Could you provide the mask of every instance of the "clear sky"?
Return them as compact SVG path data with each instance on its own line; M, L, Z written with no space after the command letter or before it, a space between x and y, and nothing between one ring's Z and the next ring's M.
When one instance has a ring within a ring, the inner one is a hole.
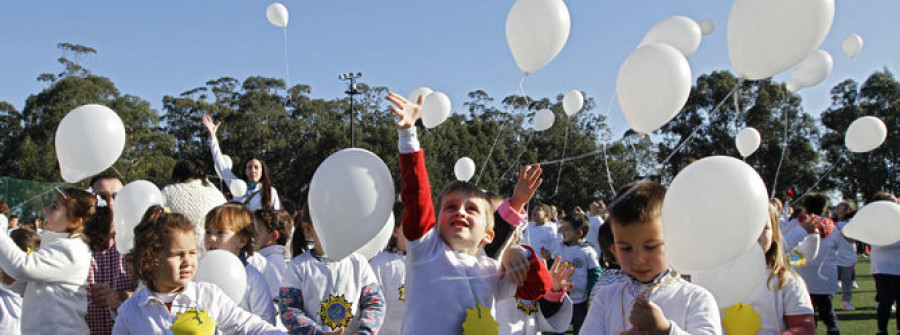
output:
M264 10L272 1L246 0L198 0L114 1L82 0L78 1L4 1L0 6L0 97L21 110L27 97L40 91L46 84L35 80L40 73L59 72L57 43L64 42L87 45L99 51L83 63L95 74L109 77L123 93L140 96L161 112L162 96L175 95L225 75L242 80L251 75L285 78L282 30L267 23ZM507 47L504 25L513 0L282 0L290 12L287 36L291 83L311 84L314 97L326 98L343 97L344 84L336 78L344 72L363 72L362 81L370 85L386 86L405 95L418 86L427 86L448 93L455 110L462 108L467 92L481 88L496 98L515 93L521 75ZM568 0L572 23L568 43L554 61L525 80L525 94L542 97L579 89L598 100L602 113L614 94L616 75L622 62L655 23L672 15L684 15L698 20L710 17L717 24L714 34L705 37L698 51L689 60L695 77L714 70L732 70L727 51L726 27L732 0L632 0L626 1ZM835 65L832 74L823 84L800 91L806 110L816 116L830 104L829 89L844 79L865 80L872 72L886 67L896 74L900 69L900 0L837 0L834 24L821 48L833 54ZM841 51L841 40L850 33L858 33L866 40L861 54L852 60ZM617 133L628 128L616 104L612 107L611 122ZM775 80L787 81L787 74L780 74Z

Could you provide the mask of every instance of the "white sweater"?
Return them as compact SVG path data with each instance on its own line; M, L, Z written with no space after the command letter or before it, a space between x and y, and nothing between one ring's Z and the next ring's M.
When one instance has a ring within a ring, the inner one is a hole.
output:
M241 308L258 316L272 325L276 325L277 312L265 278L256 268L248 264L245 268L247 279L247 286L242 301L238 304Z
M21 321L23 334L88 334L89 330L85 318L87 311L87 280L91 259L91 253L87 245L80 238L68 238L69 233L58 233L47 230L43 232L41 247L31 254L25 254L6 234L0 234L0 268L18 281L27 281L23 305L23 313Z
M205 234L205 218L208 212L214 208L227 202L223 194L214 188L203 185L202 181L198 179L187 182L171 184L164 187L161 191L164 201L165 206L169 208L172 212L183 214L189 219L194 226L199 247L204 245L203 241Z

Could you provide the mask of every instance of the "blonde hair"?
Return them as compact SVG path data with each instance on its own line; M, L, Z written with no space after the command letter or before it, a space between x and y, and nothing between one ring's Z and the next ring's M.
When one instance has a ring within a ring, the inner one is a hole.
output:
M786 281L789 275L797 276L795 272L787 265L782 243L782 235L779 222L779 214L775 205L770 203L768 207L769 209L769 218L772 228L772 243L768 250L764 250L766 264L772 271L767 280L767 288L769 283L773 278L777 278L777 289L781 289Z
M253 247L255 236L255 227L254 229L252 214L246 206L240 203L230 202L216 207L208 212L205 219L205 226L208 230L211 226L218 229L227 229L233 231L237 237L245 238L248 242L240 249L240 255L249 256L253 254Z

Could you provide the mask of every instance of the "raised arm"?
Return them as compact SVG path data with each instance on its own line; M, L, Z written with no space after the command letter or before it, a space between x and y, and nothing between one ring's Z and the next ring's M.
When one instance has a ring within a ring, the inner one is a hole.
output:
M0 234L0 268L10 276L20 281L65 282L71 282L75 270L84 269L84 277L82 281L87 279L90 257L89 250L86 245L76 245L83 242L77 240L56 243L41 248L31 254L27 254L16 246L14 242L5 234Z
M233 172L232 169L225 164L225 157L220 148L216 135L217 130L221 124L221 122L214 123L212 119L208 114L204 114L201 120L203 124L208 131L209 135L209 143L216 171L220 171L220 177L225 181L226 185L232 180L238 179Z
M431 196L431 188L426 169L424 154L419 145L414 125L419 116L422 96L419 100L419 104L413 103L395 93L390 93L386 98L395 105L391 110L401 118L395 123L398 128L401 174L402 184L401 195L404 206L402 225L406 238L411 241L418 240L428 232L435 224L434 208Z

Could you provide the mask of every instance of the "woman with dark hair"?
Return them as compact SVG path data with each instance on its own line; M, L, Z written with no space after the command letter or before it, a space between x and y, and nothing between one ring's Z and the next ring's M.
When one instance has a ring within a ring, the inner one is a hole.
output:
M277 210L282 209L278 194L276 190L271 184L268 170L263 160L252 156L244 165L244 169L247 185L247 189L246 194L233 194L233 200L245 204L252 212L262 208L269 208ZM220 175L227 185L238 178L233 172L231 168L225 162L225 156L221 151L216 134L221 122L215 123L208 114L203 116L202 121L203 125L207 128L210 136L210 146L216 170L220 171Z
M205 230L204 226L207 213L214 208L226 202L225 198L218 189L206 185L205 180L206 176L201 166L194 161L186 160L179 160L173 169L172 178L173 183L163 188L161 192L166 206L173 212L185 215L194 226L196 234L198 245L202 245Z

